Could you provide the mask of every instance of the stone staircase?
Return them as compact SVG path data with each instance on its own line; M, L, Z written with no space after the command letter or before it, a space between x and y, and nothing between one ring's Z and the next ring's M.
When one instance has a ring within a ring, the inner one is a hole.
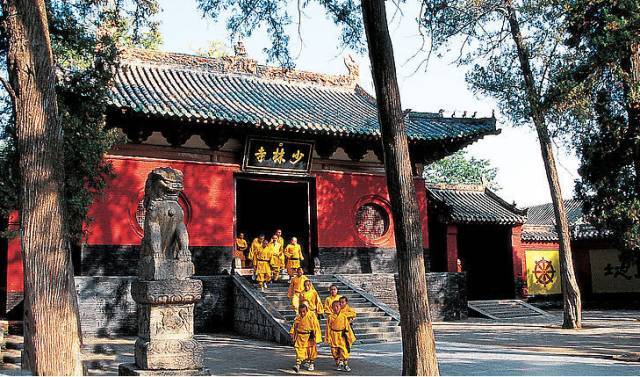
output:
M521 300L510 299L512 300L486 300L468 301L468 307L471 311L488 318L496 320L515 319L541 318L550 316L549 314L542 310Z
M23 337L18 335L9 335L4 338L5 343L2 352L2 370L17 370L21 369L21 355L23 348Z
M356 311L357 316L352 326L359 343L372 343L392 341L401 341L401 330L398 319L393 316L387 311L383 310L380 304L375 299L359 291L332 275L309 275L310 278L323 301L328 295L329 286L334 283L338 288L339 294L348 297L350 306ZM269 285L265 291L260 293L287 320L289 328L296 315L287 296L288 282L277 282ZM321 324L323 335L325 330L325 320L323 317Z

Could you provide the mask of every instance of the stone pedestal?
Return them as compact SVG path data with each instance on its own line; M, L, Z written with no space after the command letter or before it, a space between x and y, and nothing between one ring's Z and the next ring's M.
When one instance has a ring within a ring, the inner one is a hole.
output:
M165 279L163 280L144 280L132 282L131 295L138 305L138 336L135 343L135 365L121 365L118 372L122 375L151 375L155 374L200 375L207 374L203 367L203 348L193 337L193 322L194 304L202 297L202 281L193 279ZM179 270L188 269L183 261L164 261L168 270Z
M120 364L118 370L118 375L123 376L206 376L210 375L210 371L206 369L176 370L146 370L137 368L135 364Z
M145 233L141 246L141 257L139 263L138 280L132 282L131 291L132 297L137 304L137 322L138 332L134 350L135 364L122 364L119 368L119 375L205 375L209 373L203 367L203 347L193 338L194 304L202 297L202 281L189 278L195 273L188 245L188 235L184 221L184 213L178 202L178 198L183 186L183 176L181 172L170 168L154 169L149 175L145 187L145 214L144 227Z

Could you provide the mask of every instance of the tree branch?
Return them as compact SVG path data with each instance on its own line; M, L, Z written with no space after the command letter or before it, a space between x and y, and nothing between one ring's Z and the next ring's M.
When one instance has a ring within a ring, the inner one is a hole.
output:
M4 77L0 76L0 81L7 92L11 98L13 106L14 112L15 112L16 105L17 101L17 97L15 92L9 83Z

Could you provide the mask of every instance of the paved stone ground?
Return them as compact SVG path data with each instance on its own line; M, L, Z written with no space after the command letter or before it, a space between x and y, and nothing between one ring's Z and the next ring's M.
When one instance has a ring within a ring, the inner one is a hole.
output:
M640 363L615 361L610 357L629 352L640 352L640 311L587 311L585 315L585 329L577 331L560 330L561 312L553 312L554 317L543 320L532 320L518 322L502 322L473 318L462 322L436 323L435 327L441 374L448 375L638 375ZM293 361L293 352L292 348L230 334L210 334L197 336L205 348L207 366L214 375L287 375L295 374L291 368ZM355 344L351 364L354 375L399 375L401 371L401 344L397 342L373 344ZM91 375L117 375L117 364L133 361L133 338L106 339L102 338L85 339ZM302 372L303 375L324 375L347 374L333 370L333 362L326 347L321 347L316 372Z
M584 329L575 331L560 329L562 312L552 312L553 317L543 320L531 320L518 322L500 322L475 318L462 322L439 323L434 325L441 375L638 375L640 363L614 361L611 356L632 352L640 352L640 311L589 311L584 313ZM397 370L401 369L401 344L388 344L367 345L359 355Z

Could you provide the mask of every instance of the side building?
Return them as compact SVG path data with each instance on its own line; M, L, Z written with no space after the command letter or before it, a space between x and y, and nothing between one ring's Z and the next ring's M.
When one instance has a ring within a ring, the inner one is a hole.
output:
M474 300L526 298L530 301L547 302L558 302L561 294L561 282L559 264L559 244L552 204L547 204L521 209L505 201L489 189L481 185L461 185L429 184L427 188L429 205L429 234L431 271L465 272L467 276L468 298ZM600 306L628 306L640 304L640 263L637 256L627 258L614 247L610 235L599 232L584 220L581 201L566 199L565 204L570 225L574 267L582 295L587 305Z
M429 234L432 271L453 272L465 272L467 276L467 294L469 300L504 299L514 298L522 294L522 251L520 235L526 219L526 212L503 200L491 190L481 185L456 185L439 184L427 186L429 205Z
M614 246L610 235L598 231L584 219L582 211L582 202L577 200L565 200L564 204L566 209L570 227L572 251L576 276L584 299L599 305L627 305L640 303L640 263L637 256L627 258ZM528 295L543 300L549 296L561 294L561 284L559 274L559 240L555 224L555 217L551 203L528 208L528 217L522 233L522 241L526 262Z

